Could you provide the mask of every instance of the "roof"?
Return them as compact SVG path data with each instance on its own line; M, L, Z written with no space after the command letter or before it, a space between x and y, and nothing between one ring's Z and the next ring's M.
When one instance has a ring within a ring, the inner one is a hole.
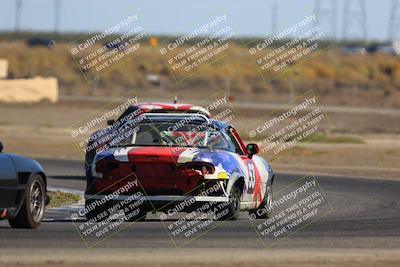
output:
M211 116L210 112L206 109L202 107L197 105L180 103L179 104L158 102L148 102L144 103L138 103L134 105L133 106L133 107L137 107L146 111L162 110L175 111L188 111L199 112L203 113L209 117L211 117Z
M145 118L143 121L161 122L178 123L182 123L201 124L206 123L211 126L219 130L222 130L232 125L226 122L208 118L201 114L196 114L174 113L144 113Z

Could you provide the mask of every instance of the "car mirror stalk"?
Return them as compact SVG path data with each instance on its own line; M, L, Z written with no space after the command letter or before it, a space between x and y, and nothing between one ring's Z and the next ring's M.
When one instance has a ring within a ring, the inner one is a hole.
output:
M258 151L260 150L258 145L254 143L251 143L246 146L246 150L250 158L252 158L252 156L260 152Z

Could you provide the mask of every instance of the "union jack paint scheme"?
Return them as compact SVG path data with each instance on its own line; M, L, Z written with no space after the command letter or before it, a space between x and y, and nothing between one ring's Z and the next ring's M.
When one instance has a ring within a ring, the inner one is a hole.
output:
M202 107L190 104L176 103L176 99L174 103L149 102L145 103L138 103L127 108L125 112L123 112L117 120L109 120L107 123L108 127L94 132L91 135L88 142L85 155L86 170L87 172L97 151L100 151L108 147L115 137L112 133L114 132L118 132L120 128L126 126L126 122L130 121L144 113L196 113L202 114L208 117L211 116L208 110Z
M113 193L112 204L126 201L134 196L141 196L134 201L143 201L139 213L131 219L135 220L144 218L147 212L154 211L163 211L168 203L178 203L193 199L197 204L208 203L226 203L225 207L229 212L220 219L238 219L240 210L246 210L257 218L269 218L272 206L272 186L274 178L274 174L269 165L264 159L256 155L259 151L258 145L254 144L245 145L231 124L209 118L201 114L175 114L147 113L142 115L141 121L131 127L131 131L123 135L125 139L116 145L96 154L87 179L87 187L85 195L88 219L96 218L100 213L104 214L109 207L108 203L103 207L93 204ZM192 211L196 204L182 211L188 212Z

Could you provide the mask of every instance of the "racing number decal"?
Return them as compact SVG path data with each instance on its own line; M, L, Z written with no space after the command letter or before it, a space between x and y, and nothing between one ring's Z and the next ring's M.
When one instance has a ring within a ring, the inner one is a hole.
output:
M253 163L251 162L248 163L249 175L249 180L247 193L252 194L254 191L256 180L255 168Z

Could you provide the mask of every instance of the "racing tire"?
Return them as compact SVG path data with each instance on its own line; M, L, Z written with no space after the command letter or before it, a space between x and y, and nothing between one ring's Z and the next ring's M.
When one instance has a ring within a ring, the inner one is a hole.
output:
M263 202L262 202L258 208L259 209L254 209L249 211L249 215L251 219L267 219L271 216L272 210L272 194L273 196L272 189L272 185L268 185L266 191Z
M46 201L46 189L42 175L36 175L28 182L27 186L22 204L18 212L15 217L8 218L9 223L12 228L22 228L35 229L39 227L44 216Z
M217 204L217 211L216 215L218 220L238 220L240 215L240 205L241 193L242 191L240 187L236 185L232 189L230 193L228 205L223 205L223 207L220 207L221 204ZM220 214L220 216L217 215Z

